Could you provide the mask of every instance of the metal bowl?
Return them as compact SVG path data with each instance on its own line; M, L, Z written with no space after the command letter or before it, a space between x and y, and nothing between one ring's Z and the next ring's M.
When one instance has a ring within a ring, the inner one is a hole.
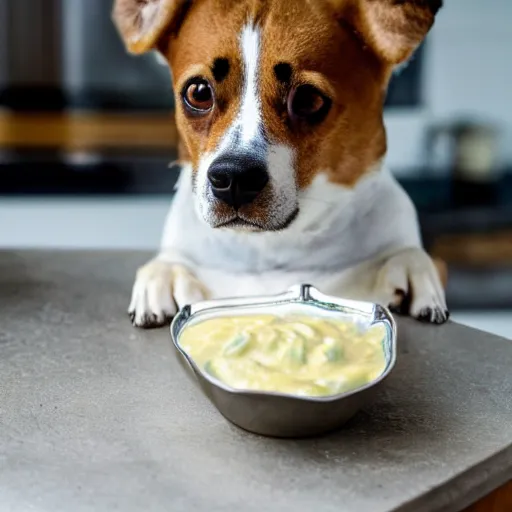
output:
M324 295L310 285L302 285L291 288L287 293L275 296L207 301L184 307L175 318L171 326L171 335L181 362L195 377L201 388L225 418L243 429L262 435L274 437L306 437L323 434L341 427L372 399L394 367L396 359L396 326L392 316L387 309L377 304L347 300ZM358 324L364 329L376 324L381 324L386 328L382 346L386 359L386 369L377 379L353 391L327 397L306 397L287 394L235 389L219 381L199 368L179 344L180 334L192 323L209 318L265 310L287 305L306 311L310 308L312 314L328 314L330 318L348 319Z

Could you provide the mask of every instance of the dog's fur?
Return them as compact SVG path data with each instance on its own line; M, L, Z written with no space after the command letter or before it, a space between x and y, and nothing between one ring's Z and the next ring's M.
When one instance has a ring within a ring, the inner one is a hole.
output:
M395 67L408 59L430 29L442 0L115 0L114 19L129 50L135 54L157 49L170 65L176 94L176 118L181 138L180 157L184 166L164 231L161 253L137 273L129 310L135 326L148 327L164 324L181 306L206 298L276 293L304 281L331 295L376 301L423 320L440 323L448 319L443 287L437 268L422 248L415 210L407 196L382 164L386 149L383 108L387 85ZM265 162L270 182L253 202L234 209L213 196L206 174L216 159L234 157L241 151ZM319 122L296 121L290 114L289 99L296 86L313 85L331 105ZM194 76L208 80L214 92L215 104L205 115L193 115L184 107L182 93Z

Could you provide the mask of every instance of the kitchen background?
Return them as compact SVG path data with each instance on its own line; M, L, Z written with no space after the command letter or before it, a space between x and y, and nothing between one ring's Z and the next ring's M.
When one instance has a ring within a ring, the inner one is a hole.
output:
M166 165L175 158L176 132L172 117L173 103L168 72L152 55L136 58L127 56L110 21L111 0L0 0L0 248L157 249L178 169ZM420 212L424 240L430 252L448 262L450 271L449 302L456 320L512 338L512 86L512 0L447 0L427 41L410 64L395 77L387 101L386 118L389 140L388 164L411 195Z

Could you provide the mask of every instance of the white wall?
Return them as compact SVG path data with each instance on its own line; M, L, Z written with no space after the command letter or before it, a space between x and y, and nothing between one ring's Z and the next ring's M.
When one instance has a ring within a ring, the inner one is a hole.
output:
M0 248L33 248L56 249L62 248L77 249L139 249L154 250L158 249L165 217L169 208L170 200L166 198L106 198L92 199L70 198L38 199L29 198L25 199L0 199Z
M391 112L386 115L389 141L388 163L399 175L411 168L417 167L422 158L425 128L431 123L455 116L471 115L486 121L496 122L503 130L500 151L500 162L512 162L512 0L445 0L445 5L439 13L434 29L429 37L426 55L424 76L425 106L417 112Z

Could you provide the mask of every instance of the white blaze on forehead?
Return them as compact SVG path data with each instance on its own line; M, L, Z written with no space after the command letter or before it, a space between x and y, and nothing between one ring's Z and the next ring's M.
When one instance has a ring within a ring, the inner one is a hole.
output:
M258 136L261 128L261 103L258 92L259 65L260 63L260 32L258 28L248 25L242 30L241 37L241 44L242 56L244 64L244 91L242 99L239 121L243 143L249 142Z
M239 112L219 144L217 150L218 155L228 152L240 146L250 150L252 145L254 150L258 150L258 142L262 142L263 138L261 106L258 83L259 79L261 36L260 29L251 24L245 26L240 33L240 52L242 57L244 74L242 85L243 89Z

